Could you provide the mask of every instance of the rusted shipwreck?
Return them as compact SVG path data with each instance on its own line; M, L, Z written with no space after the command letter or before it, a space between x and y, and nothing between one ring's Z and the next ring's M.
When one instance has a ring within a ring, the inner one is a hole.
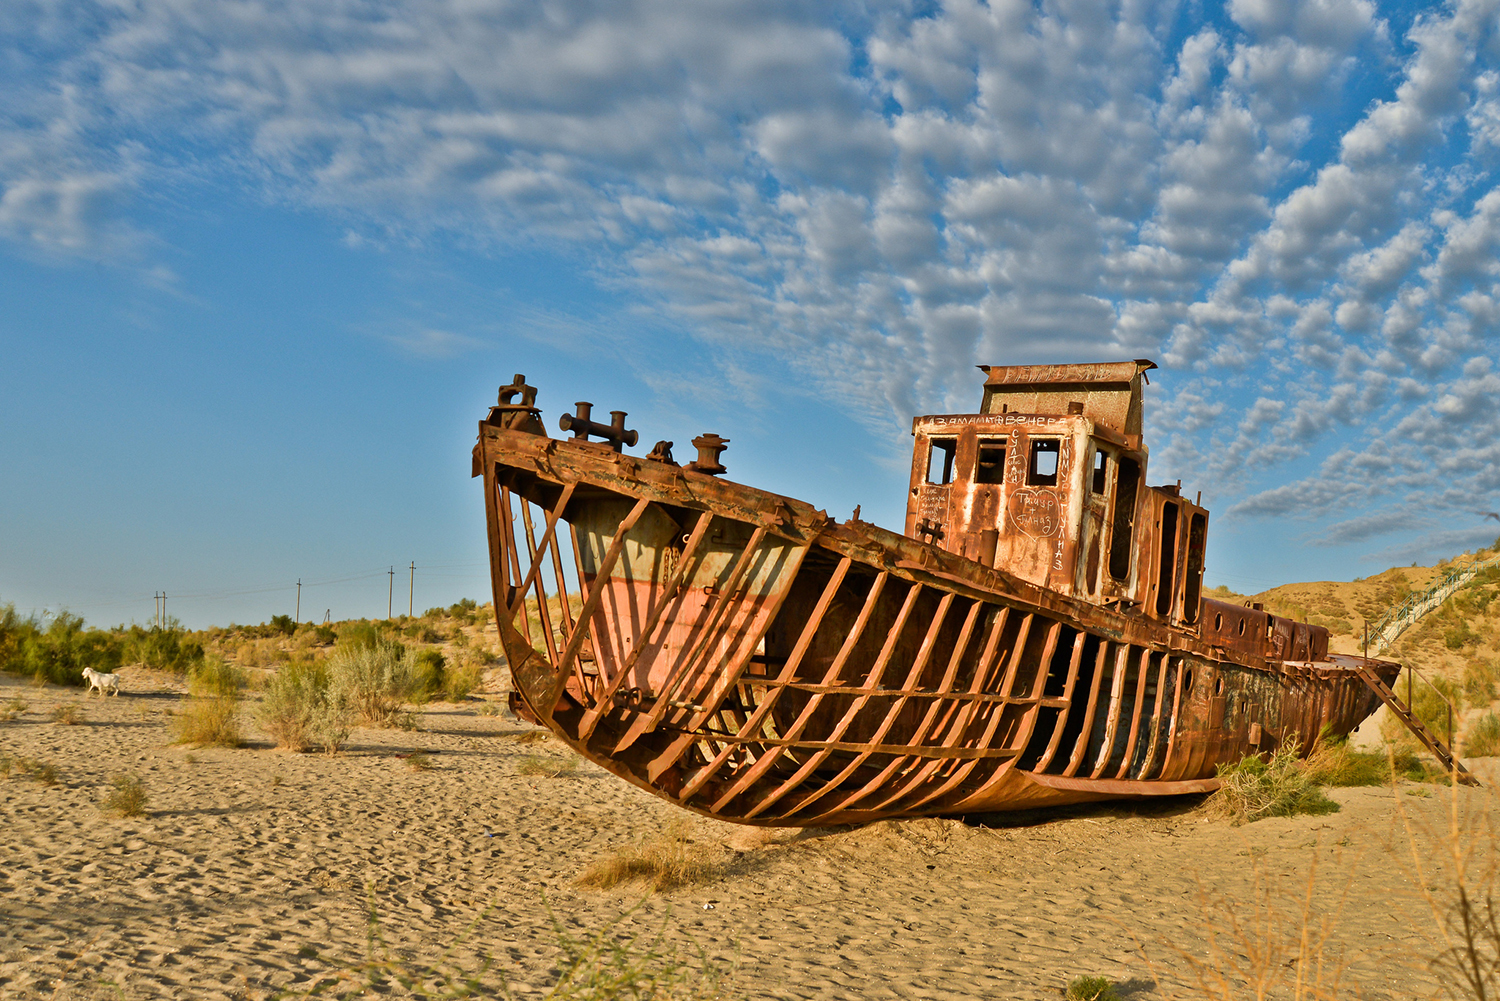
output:
M678 466L665 440L641 458L623 453L638 440L618 411L609 425L593 421L588 403L560 419L567 440L547 436L533 390L518 374L480 425L473 474L484 478L494 605L514 684L512 706L612 773L688 809L730 821L770 825L823 825L897 816L979 813L1108 798L1201 792L1216 788L1215 765L1291 743L1308 749L1322 730L1346 734L1386 700L1402 710L1391 689L1398 663L1328 653L1328 630L1201 594L1209 512L1175 486L1147 486L1141 384L1152 363L987 367L980 413L918 417L904 535L852 518L841 523L803 502L724 479L724 438L699 436L697 460Z

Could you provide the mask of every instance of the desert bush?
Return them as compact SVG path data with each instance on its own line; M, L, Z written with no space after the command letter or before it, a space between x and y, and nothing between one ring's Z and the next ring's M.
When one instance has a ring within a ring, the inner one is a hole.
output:
M469 698L472 693L483 684L483 665L467 658L452 666L445 674L444 683L444 697L451 702L460 702Z
M22 757L13 758L7 755L0 755L0 778L9 779L13 774L32 779L50 787L58 784L57 770L53 764L41 760Z
M1303 765L1308 779L1315 784L1337 787L1389 785L1393 769L1391 759L1386 753L1356 751L1349 747L1347 738L1334 738L1325 733L1319 739L1314 749Z
M169 619L166 628L131 626L125 640L128 659L154 669L183 674L205 657L205 650L202 642L192 637L173 619Z
M415 658L405 653L399 644L380 642L373 646L359 644L339 647L328 659L328 669L333 693L348 703L363 722L377 726L390 726L399 724L403 706L419 695L416 682Z
M1079 976L1069 983L1065 996L1067 1001L1119 1001L1119 995L1112 981L1103 976Z
M1298 748L1290 743L1275 751L1268 761L1249 755L1236 764L1217 766L1222 787L1208 799L1209 811L1239 824L1276 816L1287 817L1303 814L1317 815L1337 812L1339 806L1322 792L1298 759Z
M219 658L208 658L188 671L188 694L185 698L181 713L172 720L175 743L183 744L239 747L243 742L238 719L240 691L246 680L241 670Z
M286 636L291 636L296 632L297 624L290 615L281 614L272 616L269 621L269 625L275 630Z
M0 712L0 720L9 721L17 718L26 712L29 707L27 702L20 698L12 698Z
M610 889L625 883L642 881L650 892L662 892L690 885L712 881L720 876L723 870L720 853L709 846L693 841L691 825L681 822L638 844L626 847L611 857L592 863L575 881L577 886L604 889Z
M257 715L260 724L279 746L298 752L317 746L331 753L338 750L347 739L353 720L353 711L346 699L334 691L327 668L323 665L309 662L293 662L284 666L268 681Z
M0 670L55 684L82 685L82 670L87 667L103 673L112 673L123 661L124 643L112 632L86 628L82 618L63 611L53 616L19 616L11 605L0 605Z
M85 722L86 717L81 706L76 703L69 703L55 707L50 717L54 723L64 725L77 725Z
M1500 717L1493 712L1488 712L1482 716L1469 728L1464 741L1464 754L1468 756L1481 757L1500 755Z
M148 798L142 779L135 775L119 774L111 778L112 790L103 803L105 809L122 817L145 817Z
M1497 694L1496 685L1497 678L1494 665L1484 660L1475 659L1465 666L1462 683L1464 699L1467 704L1474 707L1483 707L1495 700Z
M412 670L411 687L414 700L426 701L444 693L446 660L441 652L435 649L423 649L415 653L412 659Z

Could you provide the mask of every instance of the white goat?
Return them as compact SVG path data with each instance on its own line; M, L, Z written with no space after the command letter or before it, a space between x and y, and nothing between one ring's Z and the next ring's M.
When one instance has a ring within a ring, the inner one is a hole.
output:
M82 672L85 679L90 685L89 694L96 690L103 696L112 690L117 697L120 693L120 676L115 673L101 673L86 667Z

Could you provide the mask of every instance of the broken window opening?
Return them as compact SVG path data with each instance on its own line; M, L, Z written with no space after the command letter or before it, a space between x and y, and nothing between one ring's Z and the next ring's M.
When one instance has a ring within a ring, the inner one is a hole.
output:
M932 439L925 482L935 485L947 485L952 482L954 462L956 451L956 439Z
M1156 611L1159 616L1165 616L1171 611L1174 588L1177 550L1178 506L1174 504L1167 504L1163 506L1159 540L1160 547L1159 560L1159 575L1157 587Z
M1107 482L1108 460L1107 453L1097 449L1094 454L1094 461L1091 480L1091 491L1095 494L1105 494Z
M1004 474L1006 451L1002 440L981 440L979 441L977 462L973 482L977 484L1003 484Z
M1201 600L1201 587L1206 539L1206 516L1202 512L1192 514L1190 518L1185 566L1186 575L1182 618L1185 624L1192 625L1197 621Z
M1128 579L1131 567L1133 550L1133 523L1136 505L1136 497L1140 476L1140 466L1134 459L1120 458L1118 462L1109 565L1110 574L1117 581L1123 582Z
M1038 486L1057 486L1060 439L1034 439L1031 443L1031 452L1027 485Z

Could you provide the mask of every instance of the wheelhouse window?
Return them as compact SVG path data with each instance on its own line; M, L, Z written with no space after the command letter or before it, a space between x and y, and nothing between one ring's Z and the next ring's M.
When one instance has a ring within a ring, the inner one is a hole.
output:
M1090 483L1090 489L1095 494L1103 494L1106 490L1109 457L1104 451L1096 449L1094 453L1094 458Z
M1109 572L1116 581L1124 582L1128 578L1132 564L1133 542L1133 529L1138 486L1140 477L1140 466L1135 460L1122 457L1118 462L1116 492L1113 512Z
M926 480L929 484L940 485L949 485L952 481L955 455L957 443L955 439L931 439Z
M980 439L978 445L978 453L974 479L975 484L1003 484L1004 474L1006 451L1004 439Z
M1057 486L1060 443L1060 439L1032 439L1031 444L1030 459L1028 467L1028 485L1037 486Z

